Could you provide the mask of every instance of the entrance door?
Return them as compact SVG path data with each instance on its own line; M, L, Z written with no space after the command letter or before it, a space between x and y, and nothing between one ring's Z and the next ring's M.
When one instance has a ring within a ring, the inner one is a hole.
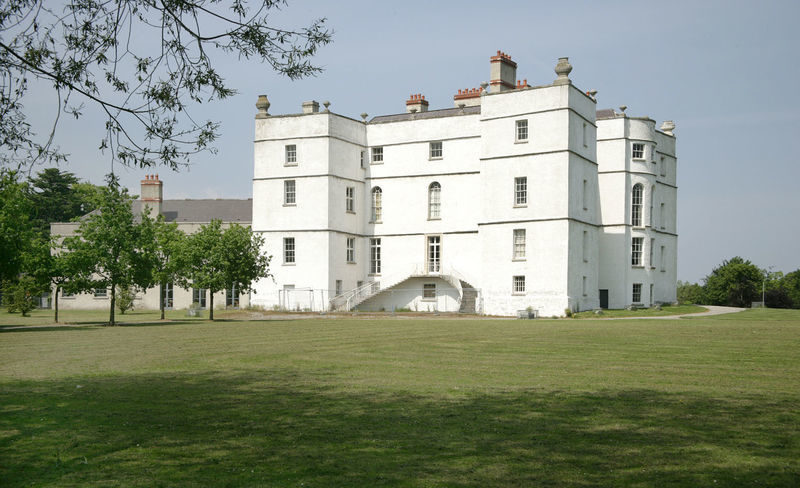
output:
M427 255L427 269L428 273L440 273L441 253L441 236L428 236Z
M608 290L606 289L599 289L599 294L600 308L604 309L608 309Z

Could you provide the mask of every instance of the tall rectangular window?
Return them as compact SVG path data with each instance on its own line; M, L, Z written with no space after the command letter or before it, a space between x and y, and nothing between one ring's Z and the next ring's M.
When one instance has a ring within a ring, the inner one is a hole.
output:
M238 287L234 283L232 286L226 289L226 308L239 308L240 302Z
M346 187L346 212L354 213L355 187Z
M206 308L207 304L207 289L201 288L193 288L192 293L192 302L197 303L200 308Z
M370 274L381 274L381 238L370 238Z
M528 120L516 120L516 142L523 142L528 140Z
M295 238L283 238L284 250L284 264L294 264L296 259L295 250Z
M525 259L526 255L526 229L513 229L513 259Z
M665 271L665 246L661 246L660 249L660 269L661 271Z
M284 180L284 205L296 205L296 185L295 180Z
M526 291L526 286L525 275L519 276L513 276L513 282L512 280L513 285L512 290L513 294L524 294Z
M293 165L297 164L297 150L296 145L292 144L293 145L285 145L285 165Z
M365 167L366 161L366 151L360 151L360 167L363 168Z
M632 266L642 266L642 257L643 237L635 237L632 239L632 243L631 262Z
M632 286L632 303L641 303L641 294L642 284L640 283L634 283Z
M355 237L348 237L346 240L346 261L349 263L355 263Z
M584 262L588 262L588 231L584 230L582 236L582 254L583 260Z
M582 183L582 193L581 191L582 204L583 210L588 210L588 182L585 178Z
M633 143L632 148L632 158L635 159L644 159L645 147L646 146L642 143Z
M651 237L650 241L649 254L649 261L648 261L651 268L655 268L654 255L655 239Z
M582 126L582 141L583 147L588 147L587 130L587 123L584 122Z
M443 156L443 144L440 140L435 142L431 142L429 146L429 159L441 159Z
M587 278L588 277L584 276L582 278L582 294L583 296L587 296Z
M174 302L174 287L173 283L165 283L161 290L161 298L164 308L168 309L173 308Z
M373 164L378 163L383 163L384 159L383 158L383 147L374 147L372 148L371 149L371 161Z
M660 159L660 175L662 176L666 176L667 173L666 168L666 163L665 158L663 155Z
M343 287L342 280L336 280L335 283L335 295L341 295Z
M659 219L660 227L661 229L665 229L665 205L666 204L662 203L660 204Z
M423 300L434 300L436 297L436 283L424 283L423 286Z
M515 205L520 206L527 204L527 177L516 177L515 180L514 190L515 200L514 198Z

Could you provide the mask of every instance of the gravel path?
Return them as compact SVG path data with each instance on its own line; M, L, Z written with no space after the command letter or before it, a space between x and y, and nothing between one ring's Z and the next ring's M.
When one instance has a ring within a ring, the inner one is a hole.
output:
M628 317L614 317L606 318L598 317L599 319L608 320L621 320L644 319L667 319L686 318L719 315L744 311L745 308L722 306L703 305L702 307L708 309L706 312L661 316Z

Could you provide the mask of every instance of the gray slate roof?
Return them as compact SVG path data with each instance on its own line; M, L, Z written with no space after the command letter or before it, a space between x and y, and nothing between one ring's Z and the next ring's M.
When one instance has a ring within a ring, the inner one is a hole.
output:
M370 124L377 123L385 123L410 120L417 120L435 118L456 116L464 114L480 114L482 108L479 106L464 107L463 111L459 108L453 108L420 112L414 114L408 113L389 115L376 116L370 120Z
M208 222L213 219L218 219L224 222L252 222L252 199L241 200L229 199L188 199L184 200L162 200L161 213L165 218L165 222ZM142 202L138 200L133 202L133 212L137 215L141 213Z
M596 111L596 119L606 119L613 118L615 117L615 113L614 109L600 109Z

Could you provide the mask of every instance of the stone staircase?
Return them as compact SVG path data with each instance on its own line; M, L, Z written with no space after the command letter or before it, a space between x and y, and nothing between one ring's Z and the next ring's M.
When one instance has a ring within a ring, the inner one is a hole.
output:
M478 295L478 291L465 281L460 279L462 294L459 313L468 313L472 314L476 313L476 302Z

